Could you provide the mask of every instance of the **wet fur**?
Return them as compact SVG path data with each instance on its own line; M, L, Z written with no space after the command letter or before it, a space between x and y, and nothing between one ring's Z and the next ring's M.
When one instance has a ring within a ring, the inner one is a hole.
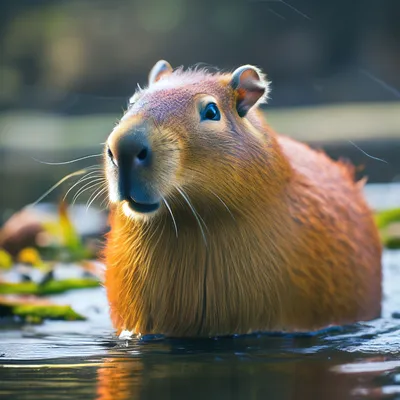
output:
M170 204L178 229L177 237L171 217L165 208L153 217L146 219L128 218L118 203L113 206L110 218L111 227L105 251L106 285L113 322L119 332L125 329L138 333L154 333L172 336L208 336L271 330L313 330L333 324L344 324L378 317L380 313L381 291L381 245L371 213L363 198L362 183L355 182L352 166L330 160L327 156L289 138L275 134L258 111L253 109L245 118L239 119L233 112L235 95L228 87L229 75L209 75L201 71L187 74L181 71L147 91L143 102L152 103L151 91L168 106L147 108L141 118L152 118L159 131L153 144L161 154L160 159L169 164L170 175L157 171L158 182ZM225 130L214 135L191 135L193 128L182 100L197 91L211 93L223 103L226 120ZM205 242L193 213L175 188L183 188L204 223ZM143 105L139 104L136 109L127 112L115 134L124 134ZM167 142L172 153L180 151L172 163L164 153Z

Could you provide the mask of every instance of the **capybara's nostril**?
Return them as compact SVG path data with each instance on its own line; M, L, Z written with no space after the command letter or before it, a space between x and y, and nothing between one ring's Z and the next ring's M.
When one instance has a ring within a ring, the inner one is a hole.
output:
M114 156L112 151L110 147L108 147L107 152L107 154L111 162L116 166L117 166L117 163Z
M145 147L137 154L136 159L142 162L146 160L148 158L149 154L149 149L146 147Z
M141 169L150 167L152 162L152 151L146 138L136 138L136 140L133 140L132 146L131 148L133 160L133 169Z

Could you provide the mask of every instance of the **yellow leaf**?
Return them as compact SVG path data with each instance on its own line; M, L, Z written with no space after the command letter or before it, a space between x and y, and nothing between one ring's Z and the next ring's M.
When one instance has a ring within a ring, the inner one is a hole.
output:
M19 252L17 259L20 262L25 264L29 264L37 267L43 265L43 262L38 251L34 248L28 247Z
M80 239L68 215L67 206L65 202L61 202L59 205L59 210L60 226L64 243L65 246L71 250L77 249L81 247Z
M60 226L59 221L54 222L52 221L50 222L46 222L42 223L42 225L44 229L52 238L54 240L57 242L60 242L62 234Z

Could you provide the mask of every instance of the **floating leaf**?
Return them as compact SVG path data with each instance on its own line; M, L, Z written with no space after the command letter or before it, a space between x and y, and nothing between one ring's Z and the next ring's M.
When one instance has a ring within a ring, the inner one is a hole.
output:
M393 209L381 211L375 214L375 218L378 228L381 229L385 228L391 224L396 222L400 222L400 208L395 208L397 209Z
M0 294L11 294L34 295L40 296L63 293L63 292L74 289L79 289L90 288L99 286L99 281L92 278L84 278L80 279L51 280L50 280L40 284L33 282L21 282L17 283L9 282L0 282Z
M69 305L57 305L46 301L34 299L11 299L1 296L0 297L0 317L15 316L29 322L40 323L45 319L54 320L67 320L71 321L82 320L86 320L83 316L74 311Z

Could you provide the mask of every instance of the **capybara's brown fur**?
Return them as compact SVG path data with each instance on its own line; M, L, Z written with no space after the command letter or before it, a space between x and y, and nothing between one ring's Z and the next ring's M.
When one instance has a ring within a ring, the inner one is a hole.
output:
M325 154L273 131L256 106L268 95L268 83L256 67L244 66L231 73L210 73L203 70L172 70L168 63L160 61L150 72L148 88L138 90L125 114L108 138L105 155L106 170L112 211L110 218L111 227L105 251L106 285L113 322L118 331L129 330L139 334L163 334L169 336L204 336L242 334L257 331L303 331L376 318L381 314L381 245L372 214L363 197L363 182L355 182L353 168L348 164L331 160ZM160 199L160 206L153 212L137 212L120 190L130 183L122 178L125 159L128 146L121 143L142 134L152 152L151 163L134 173L140 174L140 190L149 193L146 199ZM215 116L215 108L210 102L218 106L220 119Z

